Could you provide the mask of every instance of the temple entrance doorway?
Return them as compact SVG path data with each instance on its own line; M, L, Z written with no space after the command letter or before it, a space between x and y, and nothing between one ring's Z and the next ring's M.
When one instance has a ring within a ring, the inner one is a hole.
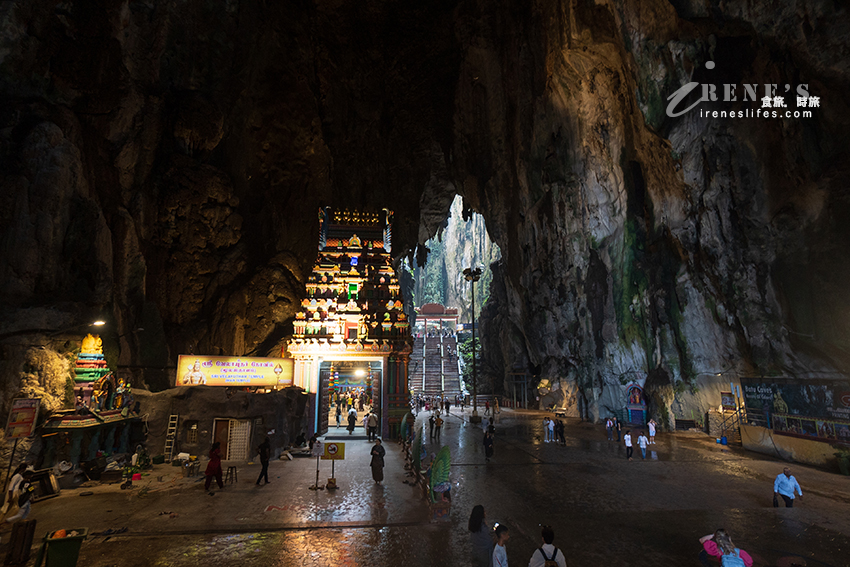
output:
M349 360L323 361L320 366L320 378L323 395L319 426L320 434L336 431L340 434L347 434L345 430L348 426L348 416L352 415L355 420L355 434L361 435L365 434L363 427L364 417L374 410L380 424L382 415L381 390L383 361L379 358L372 360ZM336 417L339 409L339 423Z

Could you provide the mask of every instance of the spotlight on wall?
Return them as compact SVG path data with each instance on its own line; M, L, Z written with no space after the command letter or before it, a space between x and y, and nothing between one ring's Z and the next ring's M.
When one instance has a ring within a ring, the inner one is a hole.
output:
M106 322L102 320L98 320L94 322L91 324L94 326L102 326L106 324Z
M365 370L361 369L357 369L355 372L355 375L359 377L362 377L366 375L366 374Z

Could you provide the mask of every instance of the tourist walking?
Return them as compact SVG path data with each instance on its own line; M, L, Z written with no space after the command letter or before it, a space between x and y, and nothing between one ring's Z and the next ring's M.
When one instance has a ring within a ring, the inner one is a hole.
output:
M657 424L652 418L648 423L649 437L649 444L655 444L655 440Z
M468 524L468 530L470 533L470 538L472 561L473 567L490 567L491 563L494 545L490 530L486 522L485 511L483 505L477 505L473 507Z
M335 416L336 418L337 428L339 428L341 424L341 414L342 414L340 405L338 404L337 404Z
M611 418L610 417L606 419L606 423L605 423L608 442L613 440L613 422Z
M450 412L451 405L451 401L450 399L446 399L445 404L445 410L448 415Z
M544 417L543 423L544 435L544 442L548 443L549 441L549 425L550 419L547 415L547 417Z
M356 426L356 422L357 412L352 407L348 413L348 425L347 430L349 431L349 435L353 434L353 432Z
M500 405L498 399L499 398L494 398L494 414L500 414Z
M489 400L485 400L485 411L484 415L489 415L490 413L490 407Z
M745 551L735 547L730 537L724 529L719 529L714 533L701 537L699 541L703 545L703 549L699 554L699 559L703 566L708 567L712 567L712 563L709 560L709 556L720 558L722 567L751 567L753 563L752 557Z
M255 485L259 485L261 480L265 477L265 484L269 484L268 474L268 470L270 458L270 440L268 436L258 447L259 459L261 463L262 467L260 474Z
M637 442L639 446L642 454L642 458L645 459L646 457L646 450L648 443L648 439L641 430L638 437Z
M555 425L555 421L554 419L550 419L548 425L548 429L549 441L551 442L555 442L555 437L554 433Z
M623 438L625 444L626 450L626 454L628 461L632 461L632 456L633 450L631 434L630 430L627 430Z
M370 441L377 439L377 416L373 411L369 411L367 423L368 429L368 438Z
M563 552L553 545L554 537L554 530L549 526L542 526L541 532L542 546L535 550L529 562L529 567L547 567L551 566L553 561L559 567L566 567L566 561Z
M494 449L493 435L489 431L485 432L483 442L485 453L485 461L489 462L493 455Z
M561 445L566 446L565 435L565 425L563 421L559 419L556 425L556 435Z
M370 465L372 472L373 479L377 485L378 484L383 481L383 477L384 457L386 452L382 445L382 442L380 438L375 438L375 444L370 451L371 459Z
M508 563L506 551L506 544L509 538L509 534L508 527L502 524L496 526L495 531L496 544L494 547L492 558L492 567L508 567Z
M430 416L428 421L429 425L429 440L433 440L434 432L435 421L435 417L433 413Z
M789 467L785 467L782 473L777 476L774 483L774 495L773 506L778 508L778 496L781 496L785 503L786 507L793 507L795 496L795 490L802 498L802 491L800 486L795 477L791 475L791 471Z
M210 460L205 470L205 491L209 491L212 480L214 477L220 490L224 488L222 477L221 455L220 442L216 441L209 452L209 458ZM210 491L208 495L213 495L214 493Z
M614 425L614 430L616 434L616 441L619 443L621 440L621 431L622 427L617 417L613 417Z
M441 429L443 424L443 420L438 413L435 420L434 429L437 443L440 443L441 437Z

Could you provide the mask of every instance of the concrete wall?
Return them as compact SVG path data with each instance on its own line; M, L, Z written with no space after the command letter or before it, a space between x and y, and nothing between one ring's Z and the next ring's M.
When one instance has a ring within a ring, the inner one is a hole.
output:
M742 424L741 431L742 442L745 449L802 463L833 468L837 467L835 454L836 450L831 444L782 435L774 435L773 430L762 427Z

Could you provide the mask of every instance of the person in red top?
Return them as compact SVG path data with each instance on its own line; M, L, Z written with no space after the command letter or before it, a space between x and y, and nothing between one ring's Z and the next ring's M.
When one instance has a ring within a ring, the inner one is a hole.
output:
M746 567L752 567L753 563L753 559L746 551L735 548L731 538L725 530L721 528L714 533L701 537L699 541L703 546L704 550L700 552L699 557L702 564L706 567L712 567L708 559L709 556L720 558L724 555L734 554L741 559Z
M209 453L210 460L206 468L205 473L206 478L205 483L205 490L209 490L213 477L215 477L219 489L223 489L221 457L220 442L216 441L213 445ZM213 495L214 493L210 491L209 494Z

